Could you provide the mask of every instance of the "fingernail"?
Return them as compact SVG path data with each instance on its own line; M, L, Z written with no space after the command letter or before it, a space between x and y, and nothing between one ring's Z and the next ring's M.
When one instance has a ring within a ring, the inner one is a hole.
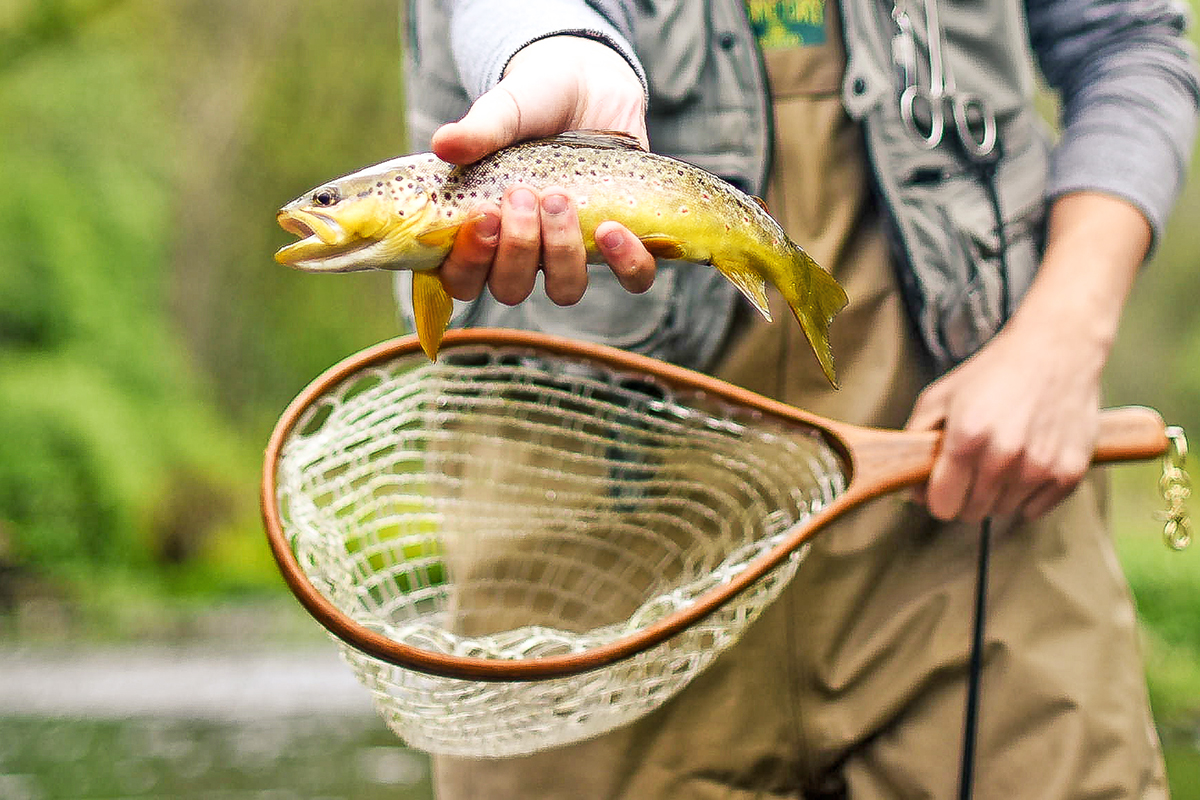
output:
M564 213L567 209L568 203L567 198L561 194L552 194L543 198L542 203L542 207L547 213L555 215Z
M624 238L619 231L613 231L603 237L602 242L605 250L614 252L620 250L624 243Z
M483 239L490 239L494 238L498 235L500 228L500 219L498 215L494 214L484 213L475 218L474 228L477 236Z
M532 211L536 206L536 198L532 191L523 188L513 191L510 197L510 204L514 209L524 211Z

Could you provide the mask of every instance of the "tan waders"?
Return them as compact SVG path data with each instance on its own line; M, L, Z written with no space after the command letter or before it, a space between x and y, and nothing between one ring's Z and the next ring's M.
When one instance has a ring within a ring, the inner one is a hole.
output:
M847 796L854 799L954 798L958 781L979 534L977 526L937 524L903 495L877 501L819 535L792 584L736 645L681 694L644 720L591 741L509 761L436 758L436 783L441 800L666 800L718 800ZM1031 526L995 520L974 796L982 800L1163 797L1164 780L1137 649L1134 610L1103 521L1103 483L1093 477L1051 514ZM776 150L768 206L793 237L845 285L851 303L832 326L841 390L831 392L791 315L776 296L773 325L746 314L717 371L721 377L823 415L862 424L901 427L921 386L931 379L907 326L879 216L870 196L860 137L839 106L840 70L836 43L766 53L774 92Z

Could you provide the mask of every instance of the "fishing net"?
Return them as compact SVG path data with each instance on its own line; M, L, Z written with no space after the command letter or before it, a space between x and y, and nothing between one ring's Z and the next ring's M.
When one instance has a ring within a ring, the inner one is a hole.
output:
M845 488L846 465L817 429L793 424L691 388L678 388L646 373L516 345L466 344L447 348L434 364L418 351L372 361L332 380L303 401L279 449L272 498L284 538L301 575L290 578L294 589L310 592L309 607L328 603L323 622L336 634L343 658L367 687L387 724L410 745L431 752L472 756L511 756L576 741L630 722L664 703L733 643L793 576L806 550L801 546L732 599L655 646L579 672L552 669L553 678L519 672L514 680L488 667L565 662L636 637L717 591L782 542L786 533L833 501Z

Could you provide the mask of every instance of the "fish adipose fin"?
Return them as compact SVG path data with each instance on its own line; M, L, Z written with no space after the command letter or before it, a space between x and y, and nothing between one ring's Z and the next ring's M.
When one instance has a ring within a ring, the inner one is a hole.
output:
M721 272L730 282L734 284L768 322L773 321L766 292L766 283L762 273L758 270L742 262L723 260L713 260L713 266Z
M453 300L446 291L436 271L419 271L413 273L412 299L416 331L423 350L431 361L436 359L444 333L448 326L453 310Z
M808 274L807 291L802 291L797 281L778 287L810 342L825 375L833 387L838 387L829 335L829 325L833 318L847 303L847 296L844 290L829 273L822 268L802 249L796 247L795 258L798 274Z

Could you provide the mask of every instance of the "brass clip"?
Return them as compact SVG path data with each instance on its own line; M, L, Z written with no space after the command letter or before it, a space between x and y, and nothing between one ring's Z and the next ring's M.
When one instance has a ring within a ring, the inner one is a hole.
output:
M1179 426L1169 426L1165 431L1169 441L1168 449L1164 455L1162 472L1159 482L1160 493L1167 506L1166 510L1155 515L1164 522L1164 538L1168 547L1177 551L1185 549L1191 543L1191 522L1185 505L1191 493L1190 479L1186 470L1187 443L1184 431Z

